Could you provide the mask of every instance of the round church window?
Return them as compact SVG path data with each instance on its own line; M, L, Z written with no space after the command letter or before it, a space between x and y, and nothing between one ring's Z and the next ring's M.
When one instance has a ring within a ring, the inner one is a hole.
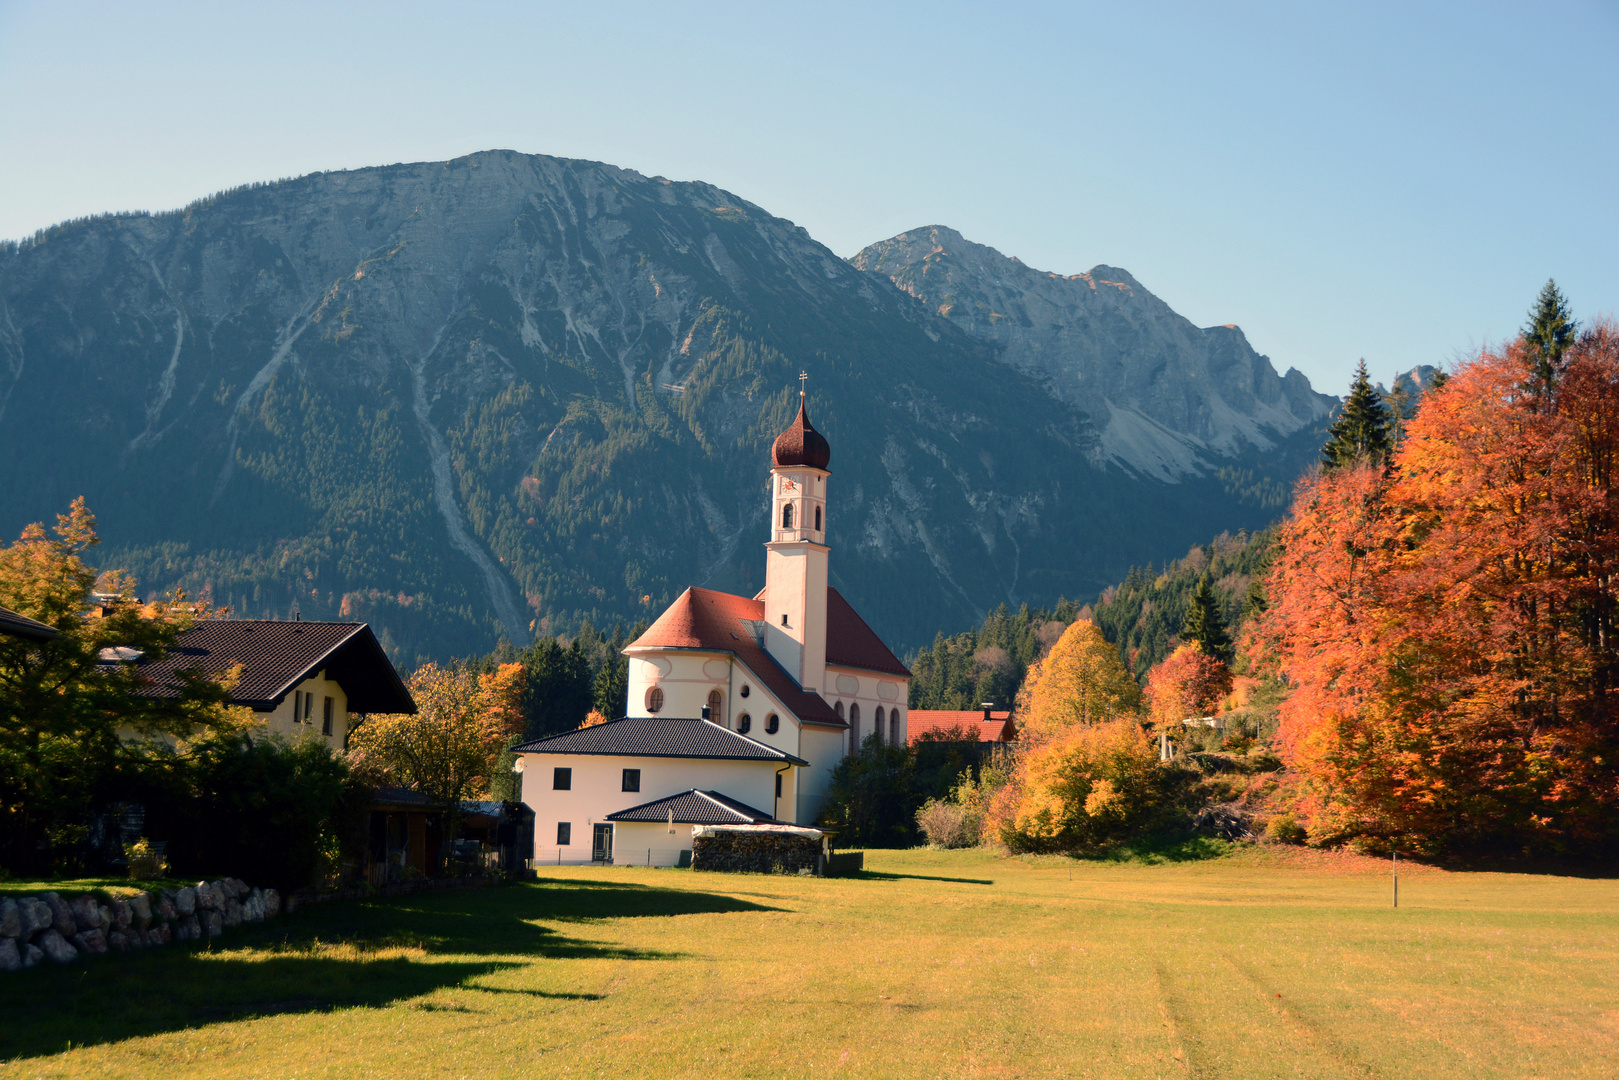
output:
M664 701L664 693L660 687L654 686L648 689L646 696L646 707L648 712L655 714L663 709Z

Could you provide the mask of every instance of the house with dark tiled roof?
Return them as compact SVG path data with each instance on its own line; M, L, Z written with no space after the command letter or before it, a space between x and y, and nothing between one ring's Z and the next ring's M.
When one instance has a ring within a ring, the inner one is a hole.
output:
M625 860L673 866L690 846L690 825L746 823L734 819L678 821L679 815L709 814L707 799L729 800L738 815L762 814L770 824L811 824L819 813L837 763L868 739L905 745L909 671L846 600L830 584L827 536L830 445L810 422L802 393L798 414L772 445L770 526L764 588L750 598L697 587L687 588L625 652L629 658L628 717L519 747L525 802L536 811L536 857L543 861L580 862L612 858L616 836ZM658 826L640 819L652 805L666 814L658 844L640 834Z
M43 642L59 637L59 632L55 628L4 607L0 607L0 634L29 641Z
M160 660L146 660L137 651L117 648L102 650L102 664L136 664L146 681L146 693L157 697L178 693L180 672L192 670L216 679L238 670L231 703L253 709L268 730L294 738L309 735L343 745L353 713L414 713L417 706L369 625L361 623L217 619L203 619L182 634L176 646Z

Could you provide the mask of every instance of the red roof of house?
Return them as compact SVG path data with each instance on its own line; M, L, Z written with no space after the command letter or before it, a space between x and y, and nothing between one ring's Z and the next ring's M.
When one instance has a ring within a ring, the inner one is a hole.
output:
M906 720L909 744L917 743L925 733L944 733L956 730L972 731L980 742L1007 742L1016 739L1016 728L1009 711L991 711L987 722L983 710L925 710L911 709L907 715Z

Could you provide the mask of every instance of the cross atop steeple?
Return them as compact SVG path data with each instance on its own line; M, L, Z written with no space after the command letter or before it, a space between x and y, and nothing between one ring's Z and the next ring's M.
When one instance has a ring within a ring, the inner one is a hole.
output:
M806 389L806 385L808 377L807 371L801 370L801 373L799 377L801 382L801 397L805 396Z

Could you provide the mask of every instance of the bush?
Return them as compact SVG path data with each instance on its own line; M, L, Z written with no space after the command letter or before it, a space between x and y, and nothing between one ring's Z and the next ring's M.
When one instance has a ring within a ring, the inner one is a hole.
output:
M1078 852L1099 850L1171 824L1176 810L1180 773L1160 766L1157 748L1136 721L1124 719L1104 723L1075 726L1058 738L1024 752L1009 784L996 795L991 807L989 828L1012 851Z
M1295 845L1305 844L1307 837L1306 830L1300 825L1295 814L1288 812L1274 814L1266 824L1265 833L1267 839L1274 842Z
M984 814L983 802L979 789L970 772L962 772L947 799L928 799L917 812L916 821L929 846L937 848L964 848L977 846L981 843Z
M305 888L331 872L333 840L346 816L365 803L367 793L351 782L346 762L323 743L312 739L289 742L278 737L234 736L206 742L176 774L177 783L148 802L147 830L170 838L167 853L176 873L185 876L231 876L287 891Z
M865 740L858 753L844 758L834 770L827 802L820 819L821 823L836 831L838 846L906 847L914 841L917 800L913 786L915 756L909 748L879 743L873 735Z
M138 880L154 880L162 878L168 870L167 859L143 836L132 843L123 845L130 878Z

